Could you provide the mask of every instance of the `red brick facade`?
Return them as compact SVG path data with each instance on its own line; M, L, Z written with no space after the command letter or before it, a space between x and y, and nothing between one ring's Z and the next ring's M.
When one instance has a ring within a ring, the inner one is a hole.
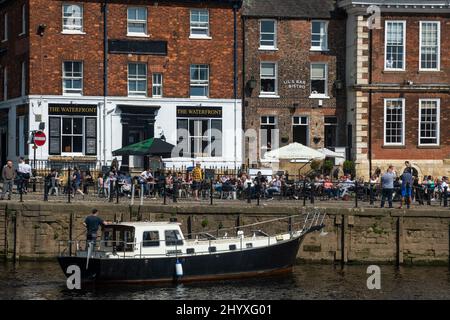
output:
M189 64L210 64L210 98L233 98L233 11L229 4L213 3L195 3L137 0L139 1L116 2L109 4L108 25L108 39L146 40L162 40L168 43L168 56L109 54L108 66L109 70L109 96L127 96L127 62L145 62L147 66L149 94L151 90L151 72L163 73L164 81L164 96L170 98L189 97ZM30 88L29 93L33 95L62 95L62 62L68 60L83 61L83 96L101 96L103 92L103 25L102 0L90 0L73 2L83 4L83 35L62 34L62 6L65 1L55 0L29 0L30 19L28 36L17 38L16 24L10 22L18 20L21 14L21 6L14 1L0 9L0 14L8 10L11 39L0 47L8 47L7 54L1 57L0 64L14 70L9 81L10 92L9 97L17 97L20 87L14 77L20 69L19 61L24 60L28 53L30 57ZM147 6L147 18L148 38L127 38L127 6ZM189 39L190 8L204 7L209 9L210 33L212 39ZM37 35L39 24L46 24L43 36ZM242 21L238 15L238 25Z

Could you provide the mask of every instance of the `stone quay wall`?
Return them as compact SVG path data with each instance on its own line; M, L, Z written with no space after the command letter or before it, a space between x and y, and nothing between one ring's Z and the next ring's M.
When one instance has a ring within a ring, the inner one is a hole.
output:
M303 262L344 263L438 264L449 264L450 240L450 211L446 209L429 211L367 208L351 209L347 208L335 209L319 209L326 214L324 233L317 232L307 235L298 253L298 259ZM45 203L6 203L0 203L0 257L12 259L15 255L16 259L27 260L54 259L66 240L85 240L85 232L82 222L90 212L91 206L81 204ZM310 208L276 206L272 207L238 206L168 206L150 205L133 207L110 204L96 205L101 217L108 221L167 221L175 215L182 226L183 233L208 232L214 235L224 236L226 231L230 237L236 231L227 229L298 214L314 210ZM279 232L286 232L289 227L288 218L243 229L246 235L259 228L272 235ZM294 228L299 226L300 217L294 216L291 221Z

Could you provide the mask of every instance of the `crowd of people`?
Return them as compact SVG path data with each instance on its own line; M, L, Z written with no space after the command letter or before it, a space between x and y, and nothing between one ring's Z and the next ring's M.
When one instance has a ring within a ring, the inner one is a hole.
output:
M276 196L286 199L292 199L320 197L325 200L349 200L350 196L365 196L372 201L377 199L381 201L380 206L384 207L387 201L388 207L393 207L393 200L400 200L400 209L405 205L408 209L413 202L426 203L448 197L448 177L435 178L425 175L421 181L407 160L403 169L397 172L394 166L389 166L386 172L382 173L380 169L376 169L374 173L367 182L362 177L356 180L351 174L345 174L339 177L320 174L305 176L291 176L286 172L270 175L264 175L260 172L253 176L246 172L241 172L237 175L219 174L208 175L199 162L194 167L182 172L167 170L157 170L147 169L138 175L132 176L126 171L117 170L117 162L112 164L108 171L99 173L95 178L89 170L82 170L78 167L74 167L71 171L52 169L45 177L46 189L49 195L69 194L72 198L79 195L83 198L92 190L97 196L109 198L113 195L131 197L131 193L135 190L135 195L150 198L154 198L162 196L191 198L195 200L208 196L212 190L214 196L224 199L240 199L257 198L269 201ZM1 195L2 200L7 194L9 200L15 183L19 192L27 193L29 182L33 175L33 171L30 165L21 157L18 161L18 165L16 169L11 160L2 168L3 188Z

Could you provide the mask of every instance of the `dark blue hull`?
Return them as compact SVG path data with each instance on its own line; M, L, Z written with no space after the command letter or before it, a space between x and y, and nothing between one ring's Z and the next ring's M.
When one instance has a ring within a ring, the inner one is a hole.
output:
M143 258L109 259L90 258L88 270L86 270L86 258L78 257L57 257L64 273L70 265L76 265L80 267L83 281L108 282L168 282L177 281L182 282L206 280L211 280L253 277L282 273L291 271L296 259L297 253L303 237L297 238L267 247L233 251L222 253L213 253L205 255L196 255L177 258L183 266L183 276L177 278L175 268L177 257L151 258L147 259Z

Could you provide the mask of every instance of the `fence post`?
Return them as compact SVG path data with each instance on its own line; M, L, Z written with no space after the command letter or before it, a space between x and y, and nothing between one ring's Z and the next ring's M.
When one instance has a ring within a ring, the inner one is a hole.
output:
M251 203L251 183L249 182L248 181L247 186L248 193L247 196L248 196L247 199L247 203Z
M20 182L20 187L19 191L20 197L20 202L23 202L23 187L24 181L23 183L23 178L21 175Z
M444 187L443 199L443 203L444 207L448 207L448 187L446 187L448 186Z
M115 181L116 197L116 202L118 205L119 201L119 187L118 180Z
M135 205L134 204L135 188L135 182L133 178L132 182L131 191L131 206Z
M303 206L306 206L306 179L304 179L303 184Z
M67 187L68 199L68 203L72 202L71 201L71 170L69 166L68 171L68 182Z
M257 182L257 206L261 205L260 204L261 190L260 179L258 179Z
M165 205L167 204L167 200L166 187L165 179L164 177L163 186L163 204Z
M315 194L314 196L315 190L314 191L315 187L315 183L316 182L312 181L310 183L311 188L311 192L310 199L311 204L314 204L315 200L314 198Z
M44 180L44 201L48 201L48 188L49 180L47 176L46 176Z
M374 203L373 187L372 181L371 183L370 181L369 188L370 188L369 193L370 201L370 205L373 205Z
M173 196L172 194L173 202L176 203L177 203L178 187L178 182L176 179L173 183Z
M358 181L355 176L355 208L358 208Z
M213 179L210 179L210 205L213 205L213 190L214 192L213 185ZM223 186L222 187L223 189Z
M113 200L114 183L114 181L110 179L109 188L109 202L112 202Z

